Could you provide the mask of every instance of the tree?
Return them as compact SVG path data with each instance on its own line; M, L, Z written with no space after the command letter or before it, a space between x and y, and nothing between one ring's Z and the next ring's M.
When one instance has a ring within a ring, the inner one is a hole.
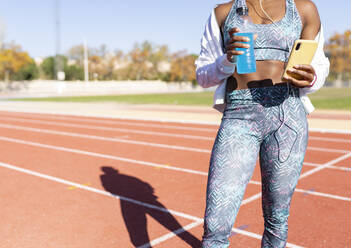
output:
M63 64L63 69L65 73L65 80L83 80L84 76L84 72L83 67L78 64L74 64L70 65L66 62L68 61L67 56L59 55ZM45 58L41 65L41 68L44 74L44 78L52 80L55 79L55 57L52 56Z
M18 72L13 75L13 79L16 80L20 81L25 80L30 80L37 79L39 75L39 72L37 67L35 63L30 63L25 66L21 67Z
M14 74L18 72L21 68L34 63L32 59L28 54L27 52L22 51L21 47L12 43L13 44L6 45L4 49L0 51L0 74L2 78L6 81L11 79Z
M70 48L67 53L67 57L70 59L75 61L78 65L83 66L84 56L84 46L82 45L77 45Z
M90 78L101 80L124 80L128 79L137 80L148 80L161 79L168 75L166 73L169 69L170 60L169 51L167 45L155 46L151 42L145 41L140 44L136 43L133 48L128 54L124 54L122 51L118 50L111 52L108 50L106 45L102 45L96 48L89 48L89 66ZM69 49L67 53L69 60L69 64L74 64L83 67L84 53L84 47L80 44Z
M181 82L191 82L195 85L196 83L195 64L194 64L197 57L198 56L193 54L187 55L184 50L174 55L174 58L171 63L171 67L169 75L169 79L170 81Z
M165 71L161 69L163 68L161 67L162 63L170 64L170 57L169 50L167 45L160 45L162 46L157 46L152 53L150 57L150 62L152 63L154 70L154 74L155 72L154 78L158 78L156 79L162 78L164 77Z
M55 79L55 58L51 56L52 57L49 57L45 58L41 65L41 68L44 74L44 77L47 79L51 79L51 80Z
M345 34L340 34L336 33L335 35L330 38L326 45L326 53L330 60L330 67L329 80L334 81L338 79L345 80L351 80L351 30L348 30L343 33Z
M93 55L89 57L89 71L93 76L93 78L97 80L101 80L103 77L104 72L104 68L102 64L102 58L97 55Z
M64 69L65 75L65 80L72 80L70 81L77 80L83 80L84 78L84 71L82 67L78 65L65 65Z
M151 79L153 74L152 68L153 66L151 62L150 63L150 58L153 51L153 46L150 42L146 41L145 41L140 45L137 43L135 44L133 49L132 50L128 55L129 59L130 59L130 63L127 70L128 72L128 77L133 80L140 80Z

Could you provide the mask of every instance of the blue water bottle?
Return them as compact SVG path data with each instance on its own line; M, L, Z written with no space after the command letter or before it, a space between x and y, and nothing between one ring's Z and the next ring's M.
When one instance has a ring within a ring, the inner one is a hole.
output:
M245 52L241 55L237 55L237 73L240 74L244 74L256 72L256 61L254 53L254 36L252 32L249 32L250 28L250 24L252 24L251 18L248 16L249 10L245 4L242 4L244 5L238 7L236 11L240 18L242 23L242 28L240 28L240 33L236 33L237 36L245 36L249 38L251 40L248 42L243 42L250 45L250 48L236 48L236 50Z

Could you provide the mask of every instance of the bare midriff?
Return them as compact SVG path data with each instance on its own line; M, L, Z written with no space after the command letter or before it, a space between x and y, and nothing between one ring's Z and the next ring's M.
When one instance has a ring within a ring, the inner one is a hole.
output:
M265 61L256 61L256 66L257 68L255 73L245 74L237 74L237 71L231 76L235 78L234 86L232 84L233 90L247 89L254 87L263 87L277 84L282 82L282 77L285 67L285 63L281 61L267 60Z

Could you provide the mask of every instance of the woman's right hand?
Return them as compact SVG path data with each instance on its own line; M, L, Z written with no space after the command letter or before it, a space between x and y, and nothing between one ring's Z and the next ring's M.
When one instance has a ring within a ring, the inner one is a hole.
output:
M237 51L236 48L248 48L250 47L249 44L242 43L244 42L248 42L250 41L248 37L242 36L240 36L232 35L241 31L237 28L236 27L230 30L229 31L229 35L231 38L226 46L227 56L228 61L235 62L235 58L233 61L233 56L244 54L244 52L242 51Z

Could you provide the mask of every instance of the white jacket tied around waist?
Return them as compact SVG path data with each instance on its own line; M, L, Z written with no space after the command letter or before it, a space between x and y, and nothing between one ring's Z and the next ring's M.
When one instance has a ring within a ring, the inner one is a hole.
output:
M218 23L217 24L214 8L206 24L204 33L201 40L201 49L199 57L195 62L196 68L196 76L198 84L205 88L206 88L218 85L214 93L213 108L217 109L218 111L223 112L226 104L225 101L226 86L227 78L233 74L235 70L235 64L228 61L226 54L223 53L222 40ZM300 98L303 103L306 113L310 113L314 111L314 107L307 95L316 91L324 85L325 80L329 73L329 68L330 64L328 59L324 53L324 42L323 27L321 26L320 30L315 39L319 44L311 64L316 73L316 80L312 87L308 87L300 88Z

